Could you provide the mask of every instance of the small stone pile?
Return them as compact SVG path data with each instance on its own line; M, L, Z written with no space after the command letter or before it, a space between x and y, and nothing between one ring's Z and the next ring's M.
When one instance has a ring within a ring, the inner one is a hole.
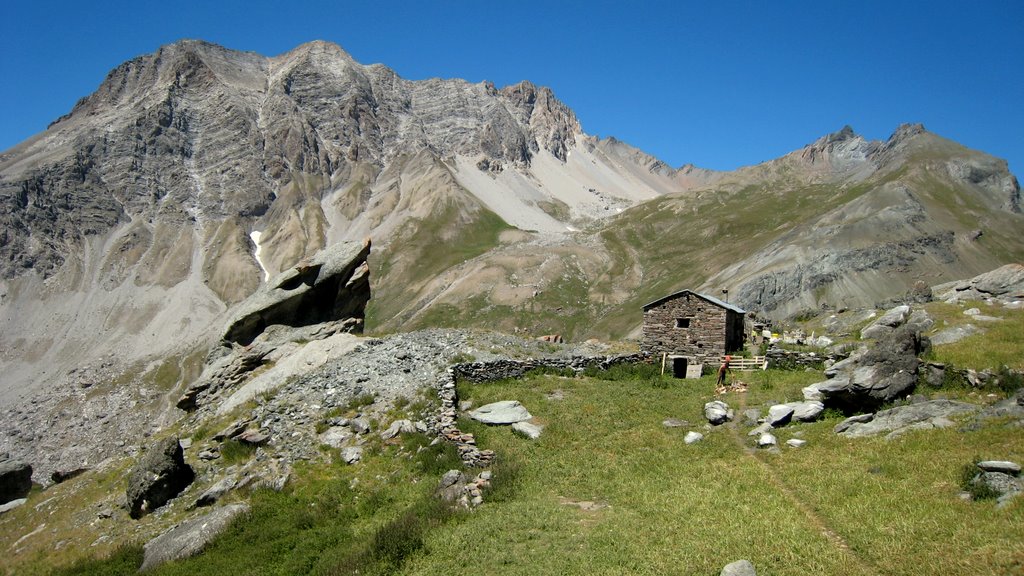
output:
M490 471L483 471L470 480L465 473L458 470L450 470L442 476L435 494L444 501L459 507L466 508L476 507L483 503L483 491L490 486L492 476Z

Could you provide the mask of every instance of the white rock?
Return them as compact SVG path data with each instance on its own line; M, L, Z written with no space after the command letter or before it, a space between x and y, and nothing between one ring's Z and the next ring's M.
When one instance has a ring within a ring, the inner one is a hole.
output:
M805 402L791 403L793 410L792 419L801 422L809 422L817 420L824 411L824 404L819 401L807 401Z
M698 442L704 438L704 435L699 432L691 431L686 434L683 441L687 444L692 444Z
M705 417L711 424L716 425L722 424L731 419L731 413L732 411L726 403L720 400L716 400L711 402L706 403L704 407Z
M819 401L823 400L823 395L818 388L820 384L825 384L825 382L819 382L808 386L803 388L802 391L805 400L812 401Z
M986 472L999 472L1016 476L1020 474L1022 467L1018 464L1011 461L998 461L993 460L989 461L982 461L977 463L978 468Z
M385 430L380 435L382 439L387 440L395 437L401 434L408 434L415 433L417 430L414 424L409 419L401 419L394 422Z
M354 464L361 460L363 450L362 447L356 446L354 447L349 447L343 448L340 452L340 456L342 460L349 464Z
M775 436L767 432L760 435L757 442L759 448L766 448L773 447L777 445L777 440Z
M484 405L468 413L472 419L488 424L503 425L529 420L533 417L520 402L513 400L507 400Z
M805 440L794 438L792 438L788 440L787 439L786 444L794 448L799 448L807 444L807 441Z
M544 427L527 422L515 422L512 426L513 431L529 439L533 440L539 438Z

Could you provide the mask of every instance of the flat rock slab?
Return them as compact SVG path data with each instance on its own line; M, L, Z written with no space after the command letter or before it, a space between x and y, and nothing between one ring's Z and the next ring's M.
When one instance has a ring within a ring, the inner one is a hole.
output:
M144 572L167 562L188 558L198 554L237 517L250 511L246 503L236 503L213 510L209 513L184 522L155 538L144 545L144 560L139 572Z
M794 448L798 448L802 447L807 444L807 440L793 438L786 441L787 445Z
M664 427L671 428L685 427L690 425L687 421L676 418L667 418L662 423Z
M1007 474L1014 476L1018 476L1021 471L1021 466L1015 462L1007 461L982 461L977 463L977 467L983 471L988 472L997 472Z
M886 410L875 413L869 422L858 422L852 418L845 421L836 427L836 432L849 437L857 437L870 436L875 434L892 432L913 426L917 429L924 429L943 426L950 417L979 411L982 407L972 404L947 400L934 400Z
M292 377L309 372L323 365L329 360L351 353L365 339L346 333L339 333L322 340L314 340L300 347L264 372L252 378L229 396L217 409L217 415L227 414L242 404L262 394L275 391Z
M519 401L511 400L492 403L482 406L468 413L472 419L488 424L497 425L507 425L532 419L532 415L522 405Z
M699 432L691 431L686 434L683 441L687 444L692 444L698 442L704 438L704 435Z
M23 505L27 502L27 498L22 498L18 499L12 500L0 505L0 514L2 514Z
M758 438L757 443L758 447L763 448L769 448L773 447L777 445L777 440L775 436L767 432L762 434Z
M965 325L943 330L929 337L933 345L948 344L957 342L973 334L980 332L978 328L970 323Z

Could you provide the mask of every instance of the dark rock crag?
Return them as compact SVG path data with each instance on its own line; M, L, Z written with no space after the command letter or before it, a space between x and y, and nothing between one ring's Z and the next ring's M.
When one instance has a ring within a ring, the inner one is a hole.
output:
M184 462L182 449L177 437L168 437L153 445L133 469L128 480L127 497L130 517L137 519L162 506L180 493L193 482L195 476L191 467Z

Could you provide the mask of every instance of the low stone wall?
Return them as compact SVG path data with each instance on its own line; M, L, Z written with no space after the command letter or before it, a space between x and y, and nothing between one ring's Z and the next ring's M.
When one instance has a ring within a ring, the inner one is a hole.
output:
M568 358L529 359L524 361L505 359L488 362L461 363L449 367L441 376L437 384L438 394L441 404L437 420L433 425L438 435L455 445L464 464L469 467L487 467L494 459L494 452L490 450L480 450L476 445L475 437L471 434L462 432L457 426L458 406L456 383L462 381L477 383L522 377L535 369L570 370L579 373L589 368L605 370L617 365L637 363L650 360L649 356L641 353L627 355L604 357L575 356Z
M768 350L765 355L768 363L768 367L774 369L799 369L808 368L821 369L848 357L849 353L837 353L821 354L813 352L794 351L773 347Z

